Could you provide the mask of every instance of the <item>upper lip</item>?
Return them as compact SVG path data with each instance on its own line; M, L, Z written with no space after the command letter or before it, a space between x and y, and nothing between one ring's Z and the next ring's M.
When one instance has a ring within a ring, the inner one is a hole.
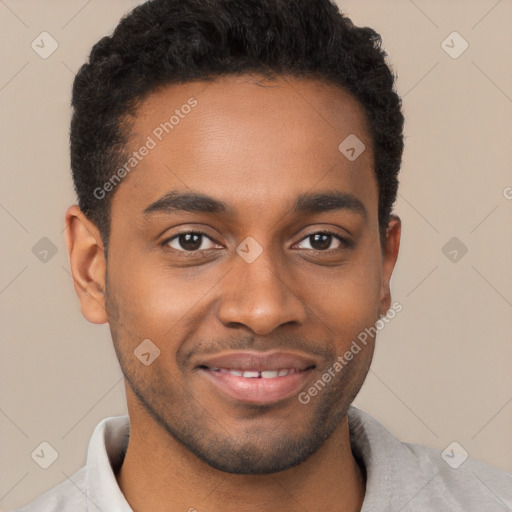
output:
M236 352L222 353L202 359L197 366L205 366L209 368L219 368L244 371L258 371L286 369L295 369L299 371L308 369L316 366L316 361L311 357L301 354L290 352L267 351L269 352L240 351Z

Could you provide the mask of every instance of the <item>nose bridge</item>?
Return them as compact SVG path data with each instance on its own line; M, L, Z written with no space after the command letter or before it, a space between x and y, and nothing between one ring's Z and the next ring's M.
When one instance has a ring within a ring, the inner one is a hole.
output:
M267 334L283 324L291 322L303 323L305 319L305 307L301 300L294 292L290 274L268 244L262 246L254 238L248 237L237 247L232 263L234 267L230 273L220 299L219 318L225 325L236 323L245 325L258 334L262 335Z

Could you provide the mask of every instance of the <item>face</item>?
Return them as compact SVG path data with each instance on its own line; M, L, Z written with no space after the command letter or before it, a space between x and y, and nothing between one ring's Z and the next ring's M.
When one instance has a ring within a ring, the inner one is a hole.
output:
M316 451L337 428L367 375L373 352L373 339L306 404L298 398L319 380L365 328L371 327L390 306L389 281L398 250L399 225L390 226L386 245L382 249L378 226L378 188L373 167L372 143L360 104L339 87L319 82L281 77L270 83L247 75L221 78L211 83L192 83L169 86L148 97L138 110L129 144L138 161L117 187L112 203L106 289L106 308L116 352L126 379L137 402L159 426L209 465L226 472L260 474L280 471L298 464ZM352 133L365 144L366 150L352 162L337 147Z

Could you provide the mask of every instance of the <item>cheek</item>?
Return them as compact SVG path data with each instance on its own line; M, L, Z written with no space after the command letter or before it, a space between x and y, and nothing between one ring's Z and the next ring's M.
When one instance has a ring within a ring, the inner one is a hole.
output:
M364 258L355 258L345 266L329 271L316 272L315 276L303 273L299 280L303 284L302 288L311 290L301 298L314 312L312 318L315 322L315 317L336 336L338 344L348 345L363 331L374 324L379 317L380 307L381 276L380 259L380 253L366 252ZM310 286L314 281L315 287Z
M380 251L365 247L359 247L341 266L329 268L317 268L311 267L307 272L303 272L300 278L304 284L309 281L310 285L315 284L314 288L322 299L325 307L334 307L341 311L347 311L352 308L365 310L378 309L382 276Z
M215 291L215 286L222 280L222 275L205 266L200 269L173 269L161 262L155 263L148 259L125 258L116 267L115 272L109 275L109 283L119 308L120 321L131 331L138 334L129 338L148 338L163 346L168 343L169 338L180 338L179 333L191 327L189 323L199 313L204 314L204 309L208 302L209 294ZM123 329L125 336L127 329Z

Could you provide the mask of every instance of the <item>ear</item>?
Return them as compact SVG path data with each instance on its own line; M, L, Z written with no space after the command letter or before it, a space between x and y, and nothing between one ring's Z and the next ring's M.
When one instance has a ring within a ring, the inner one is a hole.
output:
M380 315L385 315L391 305L390 279L398 256L400 243L401 231L401 221L399 217L395 215L391 215L391 218L386 229L386 237L382 251L382 274Z
M98 228L86 217L77 205L73 205L67 211L65 216L66 228L66 242L75 289L80 301L82 314L90 323L101 324L108 321L105 305L105 287L106 265L103 245Z

